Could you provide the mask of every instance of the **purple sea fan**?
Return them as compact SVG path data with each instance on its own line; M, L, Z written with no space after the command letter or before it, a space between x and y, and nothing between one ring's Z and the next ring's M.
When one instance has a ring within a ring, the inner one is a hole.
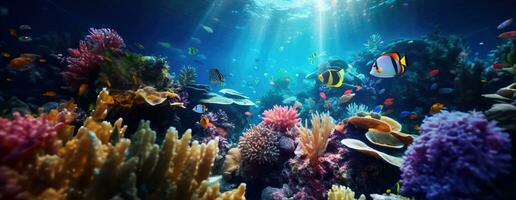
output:
M37 118L34 118L30 116L22 116L18 113L14 113L14 119L12 120L0 118L0 165L16 166L21 161L26 160L24 159L30 160L38 153L55 153L56 149L55 145L57 133L55 123L49 121L44 115Z
M509 135L497 126L495 122L488 121L483 114L474 111L469 113L444 111L431 117L426 118L421 126L421 135L405 153L406 158L401 168L402 172L402 194L416 197L418 199L446 199L479 198L483 195L495 195L496 182L500 176L508 173L510 168L511 154L511 144Z

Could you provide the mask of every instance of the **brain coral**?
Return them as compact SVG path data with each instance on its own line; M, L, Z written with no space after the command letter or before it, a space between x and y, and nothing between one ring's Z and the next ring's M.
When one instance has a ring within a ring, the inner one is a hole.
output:
M267 110L263 112L263 124L272 126L276 130L284 132L289 129L294 127L295 125L299 123L300 119L299 120L299 115L296 109L291 107L285 106L274 106L273 109Z
M509 172L511 156L511 144L509 136L493 122L488 121L483 114L476 112L452 112L444 111L431 117L426 118L421 126L421 135L407 151L405 155L406 159L401 167L402 173L401 177L403 185L401 189L402 194L413 196L419 199L460 199L479 198L483 195L492 195L496 186L494 181L502 175Z
M243 161L245 162L263 164L268 164L273 163L278 160L279 154L279 150L278 143L279 133L275 132L271 127L260 124L261 125L254 126L248 129L244 135L240 139L239 148L241 152L241 156Z

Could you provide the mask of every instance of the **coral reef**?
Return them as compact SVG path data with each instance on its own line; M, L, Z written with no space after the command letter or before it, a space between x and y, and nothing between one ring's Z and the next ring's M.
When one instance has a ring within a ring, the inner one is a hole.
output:
M506 129L510 133L516 133L516 125L514 122L516 119L516 83L512 83L511 85L504 87L500 89L494 94L484 94L483 96L494 101L498 103L493 104L491 108L485 112L487 118L492 120L496 120L500 126Z
M373 54L378 53L379 49L380 51L381 46L383 43L382 38L380 34L373 34L368 38L367 43L363 44L365 50Z
M370 112L370 108L367 106L363 104L357 104L353 102L353 103L348 104L346 107L346 113L347 117L351 117L356 116L360 113L365 113Z
M299 120L299 115L296 109L291 107L285 106L274 106L272 109L264 111L262 115L263 115L263 122L261 122L265 125L270 126L276 130L283 132L294 127L299 123L300 119Z
M189 66L183 66L179 73L178 82L180 85L185 86L190 84L195 83L195 79L197 78L197 75L195 67Z
M310 164L316 165L318 161L318 157L325 153L328 142L329 137L335 125L332 118L327 114L320 115L317 113L313 115L311 120L312 130L310 131L305 122L305 126L299 128L299 138L300 136L299 144L301 147L303 154L307 156Z
M333 185L331 189L331 190L328 191L328 200L355 200L355 193L349 188L345 186L337 185ZM358 200L365 200L365 194L364 196L363 194L359 196Z
M239 147L241 154L243 162L254 164L269 165L277 161L279 156L279 150L277 142L278 141L279 133L275 131L270 127L261 124L252 127L248 129L244 135L240 139Z
M493 122L488 121L483 114L476 112L465 113L445 111L425 119L421 127L421 135L408 150L405 154L406 158L402 166L402 184L401 193L407 195L427 199L456 198L492 198L498 194L495 182L504 175L509 173L511 156L511 143L508 135Z
M90 117L86 119L83 125L73 137L64 144L57 137L50 143L59 144L54 152L41 152L29 163L22 170L8 166L2 162L0 171L1 197L8 199L107 199L112 198L135 199L244 199L245 184L241 184L237 189L223 193L219 193L219 184L209 185L207 180L218 151L217 140L213 140L206 144L191 143L191 134L188 130L180 139L178 133L173 127L168 130L162 145L155 144L156 133L150 129L148 122L142 122L137 131L131 139L124 138L126 127L121 127L122 119L117 120L113 125L107 121L103 121L107 114L107 107L114 102L105 89L99 94L96 106ZM26 132L35 133L43 130L38 126L31 126ZM25 120L20 118L15 121Z

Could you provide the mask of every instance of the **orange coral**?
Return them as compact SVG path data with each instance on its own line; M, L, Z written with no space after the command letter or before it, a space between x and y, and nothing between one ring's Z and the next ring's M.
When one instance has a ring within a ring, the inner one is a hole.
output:
M328 139L332 132L332 130L335 126L331 117L327 114L319 114L317 113L312 115L311 123L312 125L312 130L310 131L307 126L305 121L305 126L299 127L299 133L300 139L299 144L304 154L308 156L310 164L316 164L318 161L318 157L324 154L328 143Z

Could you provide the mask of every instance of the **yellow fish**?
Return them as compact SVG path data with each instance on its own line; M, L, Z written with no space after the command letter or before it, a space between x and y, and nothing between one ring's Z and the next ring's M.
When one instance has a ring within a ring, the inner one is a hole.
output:
M435 114L440 112L441 110L445 108L443 104L441 103L434 103L430 108L429 114L430 113L431 114Z
M337 88L342 86L344 79L344 69L339 70L335 69L328 69L328 70L320 74L318 78L324 84L330 87L334 87Z

